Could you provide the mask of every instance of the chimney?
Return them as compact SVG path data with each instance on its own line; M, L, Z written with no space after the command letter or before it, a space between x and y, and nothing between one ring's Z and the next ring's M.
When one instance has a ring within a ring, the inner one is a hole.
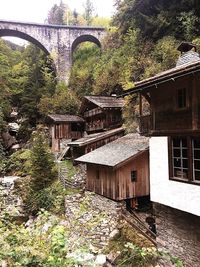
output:
M200 59L199 54L197 52L197 46L191 43L187 42L183 42L178 46L177 50L181 52L181 55L180 55L178 60L176 64L176 67L179 66L197 61L199 61Z

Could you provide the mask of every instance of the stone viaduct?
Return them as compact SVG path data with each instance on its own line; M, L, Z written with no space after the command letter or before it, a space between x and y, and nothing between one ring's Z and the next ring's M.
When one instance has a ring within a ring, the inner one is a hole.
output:
M18 37L28 41L36 45L42 49L46 53L50 55L54 61L56 69L58 80L63 81L68 81L70 69L72 64L72 56L73 52L78 45L83 42L89 41L94 43L101 47L101 41L106 33L104 28L100 27L90 27L86 26L82 27L78 26L68 26L56 25L40 24L9 21L0 20L0 37L9 36Z

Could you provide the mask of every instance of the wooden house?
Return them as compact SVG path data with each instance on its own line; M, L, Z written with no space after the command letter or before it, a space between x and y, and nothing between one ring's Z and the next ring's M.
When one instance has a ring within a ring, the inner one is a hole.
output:
M89 133L93 133L119 127L122 125L122 108L124 104L124 99L122 98L118 98L111 96L85 96L83 99L81 106L80 111L81 116L85 119L86 125L86 131Z
M83 137L74 141L68 143L68 145L70 148L72 158L74 159L92 151L100 147L117 139L123 136L124 134L124 129L120 127L120 128L110 130L103 132L86 135Z
M175 67L148 79L136 83L134 88L125 93L132 94L139 93L140 97L140 131L142 135L150 136L149 153L150 151L150 197L153 202L154 209L157 219L158 246L166 249L173 254L179 257L183 262L184 266L200 266L200 259L198 253L200 246L200 159L200 92L199 88L200 82L200 58L194 45L189 43L182 43L178 48L181 54Z
M87 175L86 188L91 191L117 201L136 198L149 195L149 169L148 138L141 137L137 134L129 134L95 150L83 156L76 159L76 162L81 163L87 163Z
M177 63L176 67L158 74L155 76L136 83L134 88L128 91L123 95L126 95L138 92L140 96L140 131L142 135L153 136L181 135L200 134L200 92L199 88L200 78L200 59L198 53L190 50L195 46L187 43L182 43L178 49L183 52Z
M75 115L63 115L51 114L53 115L48 115L47 122L49 126L50 132L52 151L55 152L60 152L67 142L78 139L82 137L84 133L85 122L83 121L85 120L80 117Z

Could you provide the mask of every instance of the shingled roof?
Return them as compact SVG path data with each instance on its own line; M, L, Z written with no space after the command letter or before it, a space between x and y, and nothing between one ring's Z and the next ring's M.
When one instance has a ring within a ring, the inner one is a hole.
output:
M187 75L191 73L199 72L200 70L200 58L197 52L190 51L181 55L178 60L177 63L176 67L170 69L162 72L154 76L135 83L135 87L126 91L122 96L124 96L129 95L129 94L138 92L147 88L149 88L160 83L163 83L171 80L175 80L176 78L181 77Z
M138 134L129 134L116 140L93 151L87 154L76 159L76 162L85 163L95 164L100 165L112 167L117 167L120 163L120 167L124 163L135 157L142 152L148 149L149 144L149 140L147 137L143 137Z
M110 130L103 132L91 134L79 139L68 143L68 147L69 146L81 147L98 141L111 136L121 132L124 132L124 130L121 126L120 128Z
M113 96L84 96L80 110L81 113L82 111L82 110L88 101L92 103L98 107L103 108L101 109L110 108L122 108L124 105L124 99L122 98L117 98Z
M84 122L84 119L78 116L74 115L66 115L54 114L50 114L52 115L48 115L48 119L52 120L53 121L58 123L67 122Z

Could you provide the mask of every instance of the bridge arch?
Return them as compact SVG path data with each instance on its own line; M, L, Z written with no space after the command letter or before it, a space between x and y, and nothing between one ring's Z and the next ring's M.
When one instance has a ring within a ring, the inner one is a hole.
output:
M101 27L76 26L54 25L31 23L26 22L8 21L0 20L0 37L7 36L19 37L32 43L36 45L42 49L45 53L50 54L55 64L58 80L68 82L71 67L72 63L72 54L77 45L83 42L89 41L94 43L101 47L101 40L106 34L105 28Z
M37 46L42 50L48 55L50 55L50 52L36 39L27 34L16 30L4 29L0 29L0 37L17 37L25 40L31 43L32 43Z
M95 37L96 36L90 35L81 35L75 39L72 44L71 49L72 53L73 55L73 53L79 44L83 43L84 42L91 42L95 44L101 48L101 45L100 40Z

